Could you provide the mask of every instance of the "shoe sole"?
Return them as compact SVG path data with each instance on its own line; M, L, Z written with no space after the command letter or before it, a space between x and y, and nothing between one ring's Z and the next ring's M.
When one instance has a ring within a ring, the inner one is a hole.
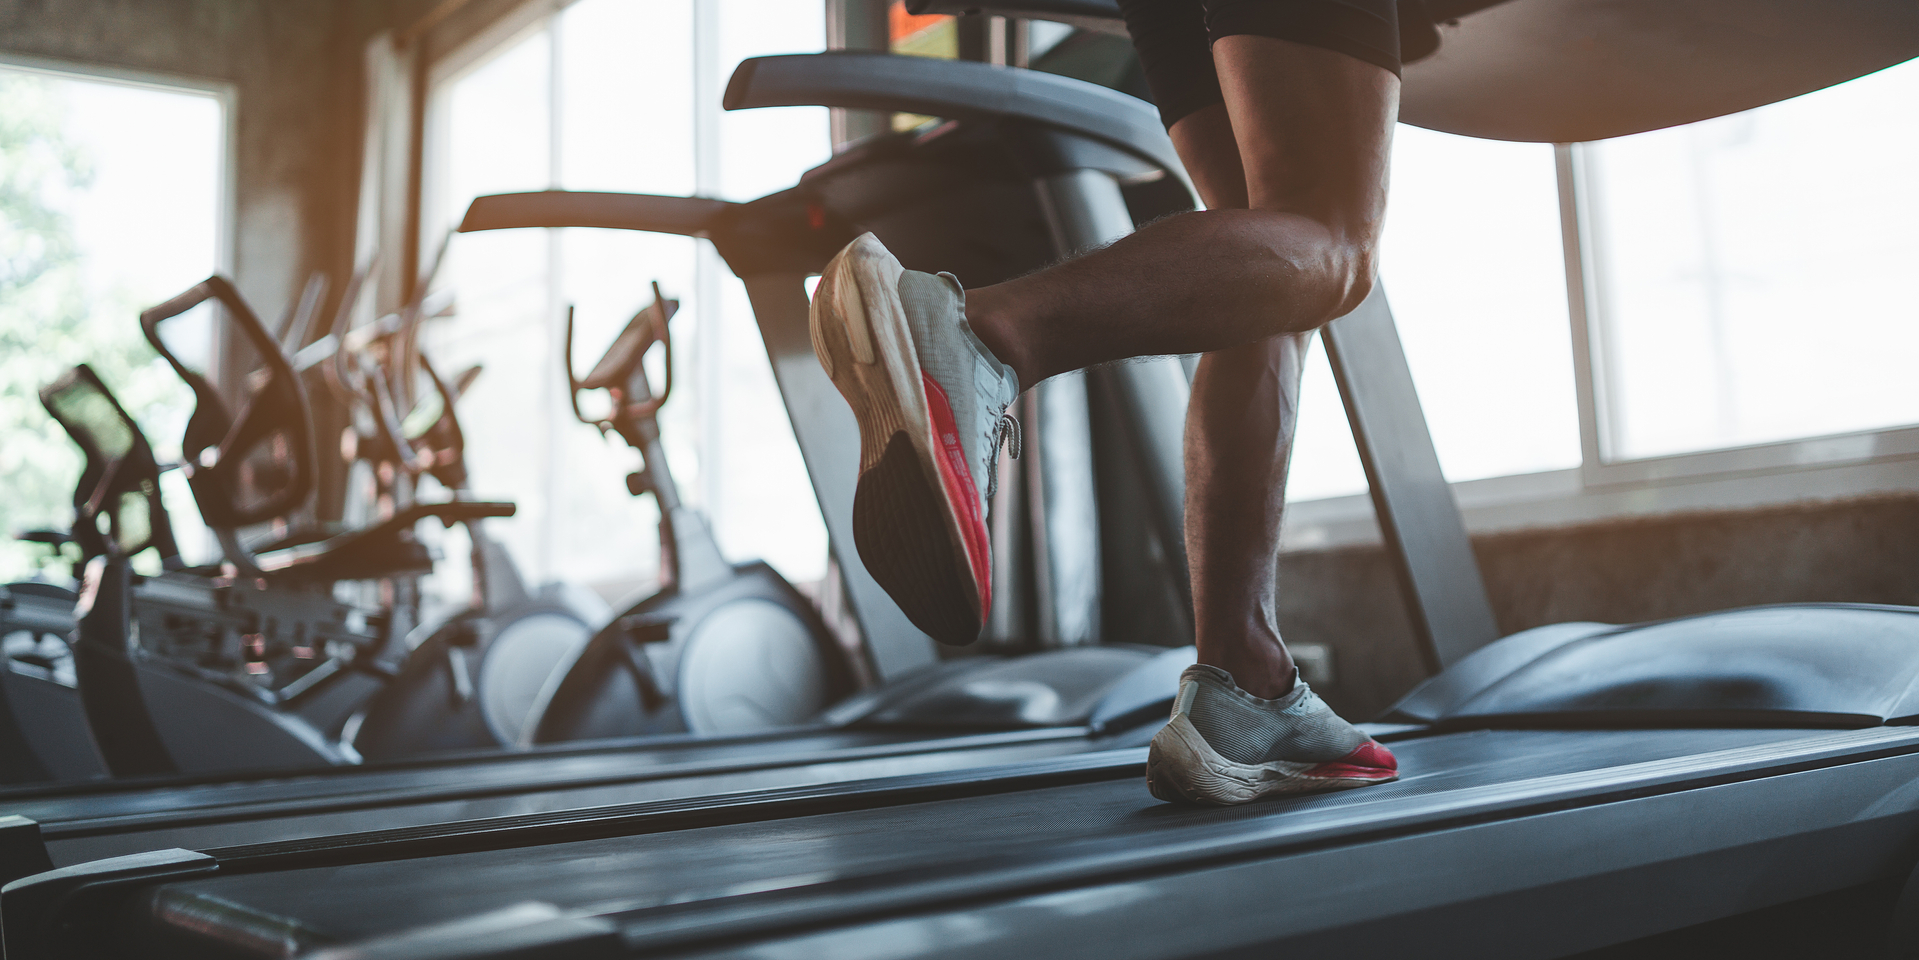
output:
M1331 762L1294 762L1278 761L1262 764L1242 764L1226 759L1211 748L1184 716L1177 716L1153 738L1149 751L1146 782L1153 796L1166 802L1211 805L1235 805L1268 797L1306 794L1344 790L1397 780L1397 770L1346 762L1353 757Z
M812 344L819 361L854 413L861 437L861 460L853 513L854 542L864 565L915 625L941 643L963 645L978 639L990 598L988 550L976 493L943 390L922 372L898 290L902 267L867 235L853 242L827 265L809 313Z

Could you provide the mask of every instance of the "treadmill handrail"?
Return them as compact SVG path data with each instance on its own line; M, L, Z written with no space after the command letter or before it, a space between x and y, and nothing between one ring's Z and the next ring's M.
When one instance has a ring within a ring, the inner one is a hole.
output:
M621 229L701 237L736 203L711 198L619 193L549 190L481 196L472 201L457 231L462 233L496 229L586 227Z
M1143 100L1085 81L1032 70L965 61L954 61L880 53L840 51L750 58L741 63L729 81L722 103L725 110L783 106L819 106L915 113L951 119L1014 118L1086 137L1129 153L1187 182L1188 178L1155 108Z
M1117 25L1123 20L1118 0L907 0L908 11L916 15L935 14L960 15L980 13L1079 24L1085 21L1109 21ZM1505 0L1426 0L1424 12L1436 22L1442 22L1495 5Z
M1121 19L1121 11L1117 0L907 0L908 11L916 15L933 14L965 14L983 12L1040 19L1071 18L1100 18L1116 20Z

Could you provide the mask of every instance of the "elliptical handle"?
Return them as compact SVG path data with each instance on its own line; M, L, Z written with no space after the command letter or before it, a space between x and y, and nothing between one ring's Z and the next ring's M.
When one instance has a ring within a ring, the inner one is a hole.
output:
M603 431L653 417L669 396L673 385L673 365L670 321L679 309L679 301L665 297L658 282L652 282L653 301L635 313L602 357L584 377L578 376L572 364L574 309L568 308L564 354L570 397L576 418ZM605 389L613 393L617 406L609 417L598 419L588 417L581 409L579 398L581 391ZM666 376L663 386L655 393L646 377L643 364L645 355L656 342L664 348ZM633 396L644 396L637 402L632 402Z
M282 347L227 279L216 274L166 302L142 312L140 319L145 338L194 391L201 404L213 399L212 414L224 420L226 411L206 378L188 368L161 339L159 325L211 299L224 305L227 316L254 346L269 373L265 383L245 403L238 414L219 427L220 436L215 442L209 431L197 438L192 422L182 452L201 511L209 527L232 529L284 516L305 501L314 489L317 457L310 410L303 385ZM238 466L246 449L282 429L289 440L289 480L257 506L242 508L237 503Z
M328 290L329 282L326 274L316 271L310 275L299 299L283 317L277 337L284 351L291 355L300 350L313 321Z
M579 401L579 395L583 388L580 378L576 374L572 360L575 324L575 305L569 304L567 308L564 341L562 354L569 387L569 400L576 418L583 423L597 427L605 432L607 422L587 417L582 410Z
M420 353L419 358L422 369L440 398L442 405L442 414L421 438L430 441L437 439L443 442L444 446L429 446L433 461L424 468L450 490L457 492L465 490L468 482L465 465L465 436L456 408L460 393L439 374L425 353Z
M670 320L677 313L679 301L665 299L657 279L651 284L655 300L635 316L644 315L649 318L648 341L635 350L630 362L630 366L622 380L622 400L637 392L631 388L636 378L649 396L641 402L626 405L623 412L627 418L637 420L653 417L668 398L673 388L674 370ZM646 377L643 364L645 355L654 342L664 347L664 385L655 393Z

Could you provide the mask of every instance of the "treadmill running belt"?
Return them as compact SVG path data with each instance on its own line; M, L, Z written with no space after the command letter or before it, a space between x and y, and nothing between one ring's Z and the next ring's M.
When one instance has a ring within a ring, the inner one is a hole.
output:
M786 910L766 900L830 893L836 905L918 884L960 883L965 874L1038 869L1076 858L1169 857L1256 829L1265 845L1364 841L1387 822L1454 805L1448 817L1468 817L1474 803L1493 811L1503 794L1524 798L1532 780L1572 794L1622 788L1608 780L1609 768L1679 783L1697 758L1721 763L1803 755L1829 765L1847 763L1865 750L1919 750L1919 730L1878 728L1842 732L1764 729L1578 731L1474 731L1395 742L1403 777L1395 783L1342 793L1215 809L1176 808L1151 799L1136 775L1119 780L659 833L407 860L211 877L165 884L151 892L144 915L172 932L237 945L208 916L228 917L245 926L268 922L309 946L355 942L524 906L529 900L656 929L660 946L682 932L710 937L716 917L774 924ZM1909 817L1909 798L1884 812Z
M174 812L88 819L41 827L53 862L61 866L150 850L178 847L193 849L318 837L363 831L372 826L388 829L781 787L793 787L989 766L1082 752L1090 745L1084 737L994 741L1000 738L980 737L937 741L948 749L881 749L792 754L788 762L713 762L574 779L546 785L536 782L512 788L445 790L414 796L395 791L340 798L330 803L289 802L236 805L190 814Z

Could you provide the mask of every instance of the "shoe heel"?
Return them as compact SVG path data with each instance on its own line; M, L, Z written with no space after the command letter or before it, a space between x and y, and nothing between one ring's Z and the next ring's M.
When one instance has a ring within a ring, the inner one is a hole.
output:
M834 287L835 304L839 307L843 321L842 326L848 340L849 351L854 361L863 365L872 365L877 361L870 312L865 296L865 289L861 282L860 271L855 263L856 250L848 250L839 258Z

